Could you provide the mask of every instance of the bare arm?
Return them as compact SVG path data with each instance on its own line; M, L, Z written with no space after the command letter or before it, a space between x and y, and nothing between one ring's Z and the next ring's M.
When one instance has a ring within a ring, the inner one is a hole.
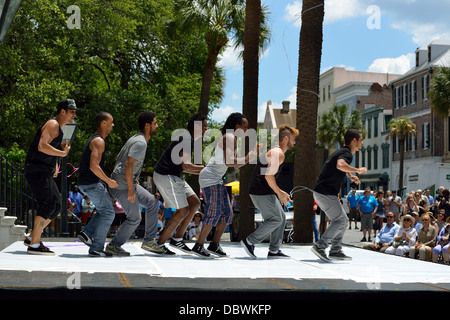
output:
M38 146L38 151L46 154L51 156L66 157L70 150L70 144L67 142L63 143L62 146L63 150L57 149L50 145L50 142L54 139L59 135L59 123L55 120L49 120L43 127L41 130L41 135Z
M91 141L90 146L91 151L90 164L90 170L98 177L106 183L107 183L110 188L116 188L118 185L116 181L109 178L104 172L100 165L101 158L103 153L105 149L105 143L103 139L97 137Z

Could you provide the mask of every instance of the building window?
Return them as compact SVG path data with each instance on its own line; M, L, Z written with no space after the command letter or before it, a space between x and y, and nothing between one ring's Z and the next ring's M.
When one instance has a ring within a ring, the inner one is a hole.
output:
M405 107L408 103L407 99L408 93L408 88L407 84L403 84L402 87L402 107Z
M394 96L395 109L398 109L400 104L399 97L399 87L396 87L394 90L395 93Z
M422 77L422 98L423 100L427 100L427 95L429 88L429 75L425 75L427 76Z
M410 83L410 99L411 105L416 103L417 97L417 82L418 81L414 80Z
M422 132L423 136L422 141L422 148L424 149L428 149L430 146L430 124L428 123L424 123L422 126Z
M382 146L382 168L389 168L389 145L388 143L384 143Z
M374 123L374 137L378 137L378 117L375 117L374 120L373 125Z
M378 146L376 145L374 145L373 150L373 166L374 170L377 170L378 168Z
M367 149L367 170L371 170L372 168L372 157L371 159L372 153L372 149L370 145Z
M372 124L372 120L373 119L369 118L367 120L367 138L371 138Z

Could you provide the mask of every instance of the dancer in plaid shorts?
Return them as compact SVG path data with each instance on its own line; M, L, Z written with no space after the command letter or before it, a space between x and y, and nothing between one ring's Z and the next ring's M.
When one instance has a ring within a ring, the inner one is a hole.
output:
M223 177L228 167L232 166L238 168L257 158L257 147L246 156L245 159L237 159L236 154L237 137L234 132L239 129L246 133L248 126L248 120L240 113L232 113L227 119L222 129L222 138L218 143L212 157L204 169L200 172L199 179L200 186L206 203L202 228L200 235L191 252L202 258L212 258L211 253L217 256L222 257L227 256L219 244L222 235L226 227L232 221L232 208L226 188L223 183ZM206 238L214 225L216 228L213 239L205 251L204 244Z

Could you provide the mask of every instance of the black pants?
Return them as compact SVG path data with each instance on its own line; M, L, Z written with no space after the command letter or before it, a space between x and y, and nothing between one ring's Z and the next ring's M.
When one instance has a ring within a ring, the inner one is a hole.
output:
M59 190L54 180L53 175L43 174L29 174L24 176L25 177L33 193L35 199L37 200L38 204L37 216L39 216L45 219L53 219L60 213L61 209L61 199Z

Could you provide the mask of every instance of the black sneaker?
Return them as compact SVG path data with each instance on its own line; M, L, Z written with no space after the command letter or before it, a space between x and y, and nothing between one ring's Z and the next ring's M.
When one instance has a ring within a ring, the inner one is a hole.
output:
M218 244L211 242L208 247L207 249L208 251L209 252L219 257L227 257L229 256L225 253L220 245L221 244Z
M352 258L346 255L341 251L337 253L331 253L330 251L329 257L330 259L335 260L340 260L351 261L352 259Z
M158 251L158 254L167 255L176 255L176 253L170 250L164 245L162 247L163 250L160 254Z
M245 250L248 255L253 259L255 259L257 258L255 254L254 253L254 245L250 245L247 241L246 238L242 240L241 239L240 243Z
M93 242L92 238L87 235L84 231L81 231L78 235L78 239L86 245L89 246L91 246Z
M192 249L191 252L192 253L202 258L209 259L213 258L209 252L205 250L204 246L196 242Z
M103 251L92 251L94 252L89 252L89 256L92 257L112 257L113 255L111 253Z
M321 249L314 245L311 249L312 252L318 257L322 260L326 262L333 262L327 256L324 249Z
M55 255L55 253L41 243L40 242L40 246L38 248L34 248L30 246L28 247L27 252L28 254L37 255Z
M191 249L185 244L183 240L178 241L172 238L170 239L169 245L178 249L184 252L189 254L191 253Z
M290 259L290 256L288 256L281 252L281 250L277 250L279 251L277 253L273 253L269 251L268 254L267 258L270 259Z

